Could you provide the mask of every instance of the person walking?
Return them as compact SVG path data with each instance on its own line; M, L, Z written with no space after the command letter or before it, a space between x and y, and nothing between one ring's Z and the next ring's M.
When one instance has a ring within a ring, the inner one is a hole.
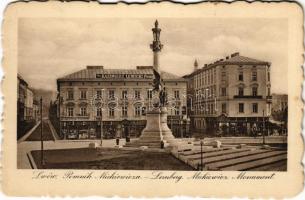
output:
M122 132L122 128L120 124L118 124L116 130L116 145L119 146L119 142L121 137Z

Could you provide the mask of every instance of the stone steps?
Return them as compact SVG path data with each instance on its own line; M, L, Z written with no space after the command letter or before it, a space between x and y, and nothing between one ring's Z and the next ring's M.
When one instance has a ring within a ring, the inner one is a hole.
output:
M124 147L137 147L146 146L150 148L161 148L160 142L159 144L147 144L135 143L131 143L129 144L124 145Z
M205 165L217 162L224 161L231 159L237 159L248 156L261 154L266 153L271 151L269 150L262 150L258 151L247 151L237 152L229 154L225 154L212 157L203 157L203 162ZM192 162L196 167L197 165L197 164L201 162L200 159L200 157L196 158L197 159L192 160Z
M287 159L283 159L285 160L276 161L278 162L271 163L267 165L257 166L253 168L249 169L252 171L286 171L287 169Z
M209 148L203 148L203 153L211 152L222 151L226 150L230 150L233 148L211 148L207 147ZM181 153L181 155L185 156L197 154L201 154L201 150L196 150L192 151L186 152Z
M214 163L208 164L205 166L209 169L216 169L214 170L227 169L234 168L235 171L237 169L235 168L237 165L249 162L256 161L262 159L270 159L270 157L281 155L287 153L284 151L272 151L265 153L252 155L239 158L235 159L230 159L223 161L216 162Z
M203 153L203 158L208 158L213 157L224 156L224 155L228 156L232 156L235 157L232 155L238 154L236 153L247 152L251 150L249 149L230 149L228 150L218 151ZM193 154L195 155L191 155L187 156L188 159L193 160L199 159L201 158L201 154Z
M222 168L219 170L226 171L230 171L232 170L237 171L248 170L256 167L263 166L281 161L287 160L287 154L280 154L275 156L269 157L262 159L249 162L227 167Z

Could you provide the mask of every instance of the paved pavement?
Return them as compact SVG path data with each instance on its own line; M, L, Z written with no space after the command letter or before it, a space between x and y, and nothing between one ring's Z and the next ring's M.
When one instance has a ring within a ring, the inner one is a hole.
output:
M18 143L17 156L17 164L18 168L27 169L31 168L29 161L27 157L27 153L33 150L40 150L41 146L40 141L23 141ZM44 141L44 149L62 149L79 148L83 148L88 147L90 143L94 142L100 145L100 140L57 140L53 141ZM218 140L222 141L224 143L232 143L236 144L245 143L249 143L253 144L262 142L262 137L257 138L243 137L234 137L226 138L206 138L205 141ZM266 143L283 143L287 142L287 138L282 136L270 136L266 138ZM115 139L103 139L103 147L115 147L116 143ZM125 145L125 139L120 139L120 145ZM199 141L195 142L195 146L199 145ZM185 139L183 140L194 140L192 139Z
M42 121L43 131L43 140L46 141L55 140L54 136L52 132L47 119L45 119ZM24 140L29 141L40 141L41 139L41 124L38 124L40 125L36 127L36 129Z
M261 136L259 137L220 137L208 138L204 138L204 141L213 141L218 140L222 142L224 144L262 144L263 142L263 137ZM265 144L287 144L287 136L266 136L265 139Z

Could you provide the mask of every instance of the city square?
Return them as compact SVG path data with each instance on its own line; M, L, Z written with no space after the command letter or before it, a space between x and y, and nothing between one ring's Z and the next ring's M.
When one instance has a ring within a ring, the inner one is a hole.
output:
M288 95L271 93L271 62L248 57L236 52L201 67L195 58L192 72L182 76L163 71L159 58L164 45L160 41L161 29L157 19L152 27L153 39L150 48L153 53L152 65L128 69L106 68L101 65L89 65L85 68L57 78L56 81L57 91L52 94L34 90L20 74L18 78L18 135L18 157L17 162L18 168L47 169L107 169L130 170L171 170L192 171L196 170L225 171L287 171L287 127Z

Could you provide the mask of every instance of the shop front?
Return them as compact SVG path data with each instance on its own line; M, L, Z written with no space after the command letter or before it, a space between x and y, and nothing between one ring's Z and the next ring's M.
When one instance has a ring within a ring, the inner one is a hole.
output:
M122 125L122 121L104 121L102 122L103 130L101 131L101 122L99 121L62 121L61 124L61 132L65 139L73 140L74 139L96 139L101 138L101 132L103 133L103 139L114 139L116 134L116 130L118 125ZM123 131L122 137L126 137L126 133L127 134L131 137L139 137L146 124L145 120L139 120L135 121L128 121L128 123L125 123L124 130L126 129L126 131Z

